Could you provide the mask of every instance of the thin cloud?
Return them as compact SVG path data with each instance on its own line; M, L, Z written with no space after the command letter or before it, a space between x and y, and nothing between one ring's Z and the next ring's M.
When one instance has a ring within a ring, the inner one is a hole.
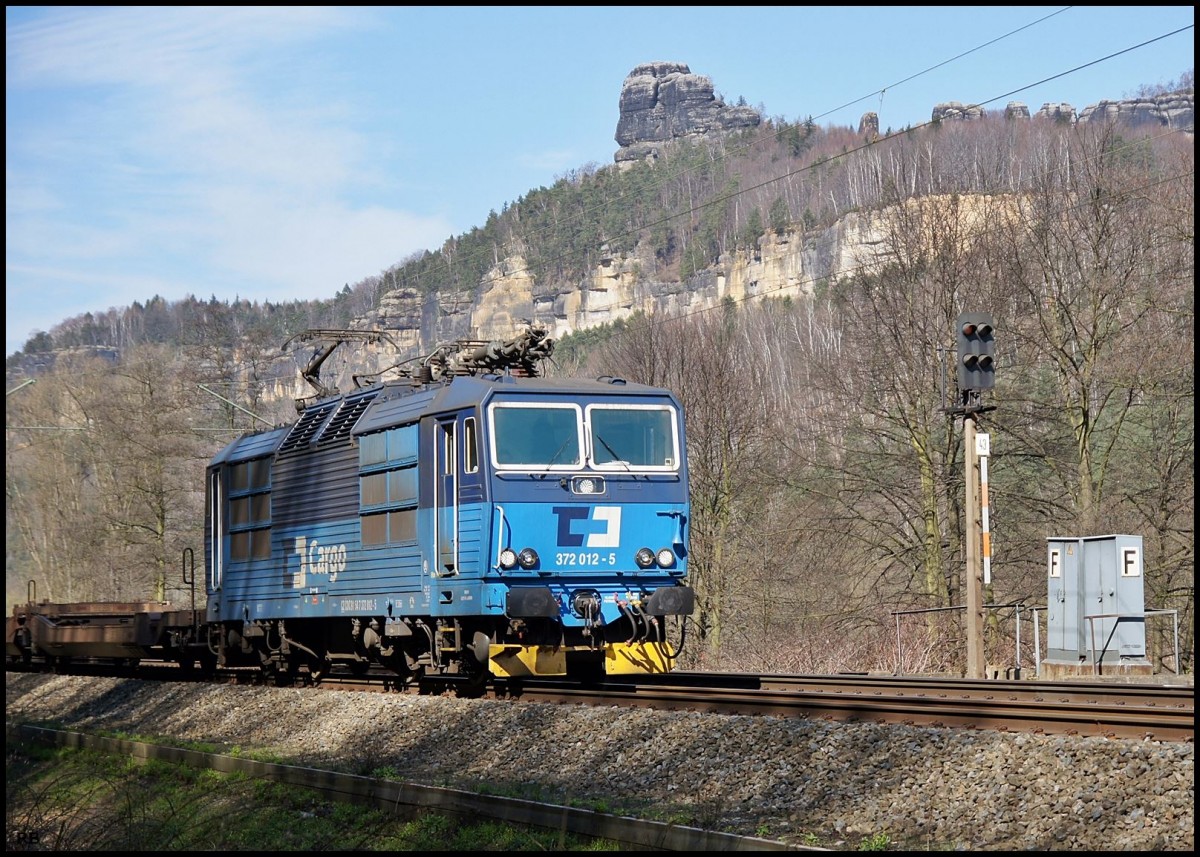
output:
M349 28L370 25L360 9L351 15L348 7L243 7L63 8L49 10L38 21L10 26L6 31L8 86L38 86L124 84L138 86L165 86L172 77L190 78L199 67L217 68L248 60L272 47L285 47L326 35L331 28Z
M341 285L377 273L416 250L436 247L456 230L443 214L408 211L392 179L380 174L374 155L397 146L368 134L370 106L353 101L353 87L339 86L338 68L323 67L313 44L337 31L371 26L373 12L330 7L173 8L53 9L29 23L10 23L6 31L7 94L11 110L23 110L20 136L8 132L6 160L6 326L22 337L78 314L160 295L169 299L212 293L275 301L331 297ZM98 286L72 299L69 284ZM104 306L84 303L103 287ZM9 335L8 354L20 347Z

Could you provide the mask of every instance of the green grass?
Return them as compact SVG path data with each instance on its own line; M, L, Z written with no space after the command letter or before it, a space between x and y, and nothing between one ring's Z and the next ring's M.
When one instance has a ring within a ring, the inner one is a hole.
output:
M891 843L890 837L884 833L876 833L865 838L859 843L858 851L887 851Z
M428 814L405 817L348 803L328 801L313 791L237 775L230 775L157 761L140 763L127 757L82 750L28 746L6 747L6 850L153 851L223 850L228 851L318 851L322 850L405 851L619 851L617 844L549 831L521 828L511 824Z

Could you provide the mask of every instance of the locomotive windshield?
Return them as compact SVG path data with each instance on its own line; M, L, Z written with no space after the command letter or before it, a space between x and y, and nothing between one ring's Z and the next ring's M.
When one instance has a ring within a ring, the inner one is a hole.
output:
M491 409L494 464L502 469L575 470L587 465L598 470L628 471L672 471L678 468L679 459L675 412L670 406L622 404L592 404L582 411L574 405L497 403Z
M497 404L491 409L495 463L500 467L532 467L548 469L578 469L582 464L581 412L575 405L515 405Z
M588 408L586 413L590 436L590 462L595 468L674 469L677 460L673 413L666 407L621 405L617 406L593 405Z

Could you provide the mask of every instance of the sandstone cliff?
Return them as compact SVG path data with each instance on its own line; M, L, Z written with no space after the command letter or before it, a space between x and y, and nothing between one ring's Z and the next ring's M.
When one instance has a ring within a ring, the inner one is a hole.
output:
M543 324L554 338L642 313L674 314L715 308L728 298L738 301L755 297L798 297L811 294L816 283L870 267L885 233L881 214L853 213L822 231L806 232L799 228L765 234L754 251L727 254L715 265L684 282L658 280L645 274L656 269L650 251L604 256L580 283L539 283L528 273L523 257L513 256L491 271L475 299L469 302L436 295L426 299L412 289L388 293L376 311L358 321L357 327L388 330L392 338L412 349L406 356L429 352L436 343L459 339L491 340L508 338L530 321ZM345 390L352 372L363 372L361 361L365 357L380 370L392 357L376 346L365 351L355 345L353 366L343 355L331 358L326 368ZM312 394L298 384L283 393L295 397Z

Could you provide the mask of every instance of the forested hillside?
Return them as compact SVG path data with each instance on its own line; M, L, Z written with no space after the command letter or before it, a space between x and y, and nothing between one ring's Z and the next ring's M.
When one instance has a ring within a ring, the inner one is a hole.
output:
M677 144L663 158L625 168L587 166L504 207L476 229L321 301L260 305L212 300L161 301L65 321L9 359L6 448L6 596L11 606L35 580L38 596L57 600L189 598L179 583L185 549L201 554L204 461L234 436L289 420L295 413L280 381L295 382L296 362L281 358L280 345L304 328L346 328L378 319L385 296L407 291L444 309L472 299L515 260L546 295L572 288L606 257L636 258L640 277L685 296L774 240L805 240L853 217L870 217L871 241L845 275L811 282L784 300L768 294L673 313L645 312L572 334L558 344L556 372L620 376L677 390L686 408L693 500L691 570L700 601L699 636L686 653L689 667L793 671L962 669L962 615L952 610L907 616L897 625L894 613L963 605L964 475L962 421L946 411L954 402L954 321L962 311L985 310L995 317L998 366L979 429L990 435L991 604L1039 607L1047 601L1046 538L1128 533L1144 538L1146 609L1178 610L1183 667L1191 670L1194 634L1194 133L1159 128L991 119L870 134L778 119L726 138ZM988 663L1030 665L1033 640L1027 625L1015 653L1015 608L1010 606L990 613ZM1148 643L1159 668L1175 669L1170 620L1147 622Z

